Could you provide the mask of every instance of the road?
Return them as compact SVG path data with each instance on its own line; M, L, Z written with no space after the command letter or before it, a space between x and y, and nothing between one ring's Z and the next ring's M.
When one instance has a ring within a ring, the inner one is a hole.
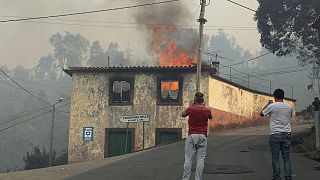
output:
M49 168L41 170L4 174L0 174L0 179L45 179L88 180L156 180L176 180L181 179L184 156L184 142L182 141L143 152L96 161L81 163L65 166ZM258 127L220 133L218 133L208 138L208 147L204 173L205 173L204 180L216 179L223 180L270 180L272 175L271 168L271 157L268 145L268 139L266 127ZM320 163L306 158L301 155L292 153L292 159L294 179L299 180L311 180L320 178ZM305 127L300 126L294 131L299 131Z

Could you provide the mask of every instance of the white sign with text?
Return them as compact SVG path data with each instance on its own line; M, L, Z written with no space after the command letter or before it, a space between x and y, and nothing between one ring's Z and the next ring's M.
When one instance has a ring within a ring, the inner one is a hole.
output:
M129 123L138 122L149 122L150 120L150 115L148 114L142 114L140 115L130 115L122 116L120 119L121 122Z

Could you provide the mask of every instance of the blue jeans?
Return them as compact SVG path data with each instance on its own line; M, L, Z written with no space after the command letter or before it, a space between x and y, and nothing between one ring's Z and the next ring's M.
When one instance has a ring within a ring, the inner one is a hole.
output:
M271 152L272 156L273 176L273 180L280 180L280 169L279 156L281 150L282 158L284 163L285 177L286 180L291 180L291 166L290 157L289 153L291 144L291 133L277 133L279 134L274 134L270 135L269 142Z

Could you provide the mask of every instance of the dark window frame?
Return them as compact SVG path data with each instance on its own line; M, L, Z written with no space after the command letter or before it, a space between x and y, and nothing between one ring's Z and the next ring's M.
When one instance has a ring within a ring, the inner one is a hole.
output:
M169 77L157 77L157 105L163 105L176 106L180 106L182 105L183 89L183 78L181 77L176 77L176 76L171 78ZM161 94L161 81L167 81L165 80L170 81L178 81L179 83L179 87L178 96L177 100L165 101L162 99Z
M156 133L155 142L155 146L160 145L159 143L160 141L160 136L161 132L177 132L178 134L179 141L180 140L182 140L182 128L156 128L156 130L155 135Z
M107 158L108 156L108 152L109 154L108 150L109 146L108 148L109 140L109 133L112 132L126 132L127 130L127 128L106 128L105 131L105 139L104 154L104 158ZM132 153L135 152L135 128L128 128L128 133L131 133L132 137L131 135L131 147Z
M133 105L134 91L134 77L111 77L109 80L109 105L112 106L124 106ZM129 97L129 102L113 102L113 83L116 81L125 81L129 83L130 84Z

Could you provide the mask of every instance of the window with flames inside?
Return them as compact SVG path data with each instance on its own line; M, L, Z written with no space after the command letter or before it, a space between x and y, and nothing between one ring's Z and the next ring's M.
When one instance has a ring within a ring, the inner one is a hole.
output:
M182 85L181 80L177 79L173 80L164 79L160 79L158 82L160 87L157 89L161 91L160 92L158 98L158 104L165 104L180 105L182 100L181 95L182 94L181 91L182 91L181 86Z
M112 84L111 94L110 99L111 97L111 101L110 103L114 105L126 105L131 104L132 100L132 81L128 80L114 80L110 82L112 82Z

